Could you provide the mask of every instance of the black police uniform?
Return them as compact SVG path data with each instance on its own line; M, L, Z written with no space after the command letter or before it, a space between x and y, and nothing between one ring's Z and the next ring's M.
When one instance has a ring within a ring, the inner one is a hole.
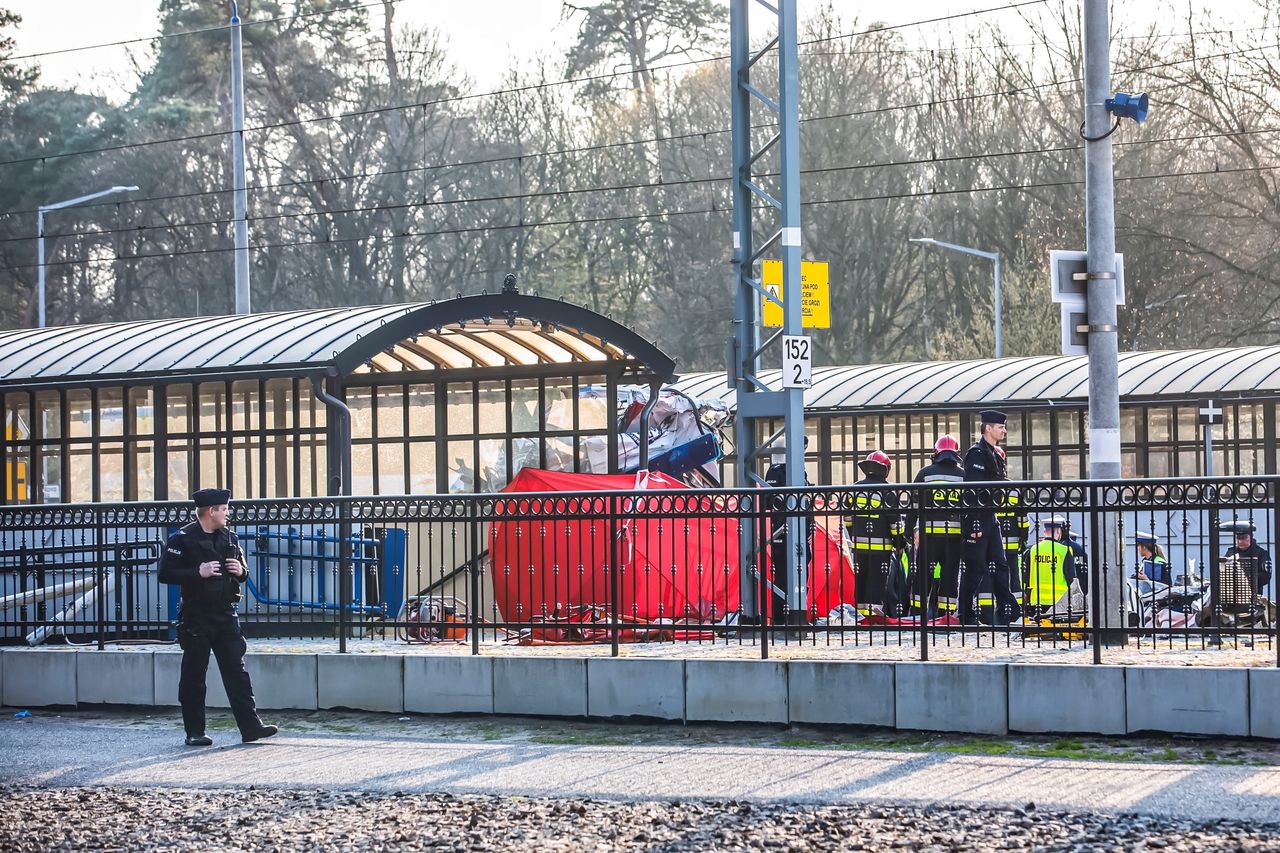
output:
M258 715L249 676L244 666L244 656L247 648L237 616L237 605L241 598L241 586L248 573L238 578L225 570L225 559L234 558L245 566L245 557L235 534L224 528L207 534L197 521L185 526L170 537L159 567L159 581L182 586L177 640L183 650L178 695L188 739L205 735L206 678L210 652L215 656L232 712L242 735L249 740L263 735L265 727ZM200 563L216 561L224 564L221 575L208 578L199 575Z
M965 535L964 562L959 591L959 618L963 624L977 624L975 608L979 587L988 579L995 598L994 623L1001 624L1021 618L1021 609L1010 588L1009 570L1000 526L992 507L975 507L964 512ZM1006 466L988 442L980 438L966 453L964 463L965 481L970 482L1007 480ZM980 537L974 538L974 533L981 533Z
M1269 553L1258 545L1256 539L1251 537L1250 548L1243 549L1233 546L1227 549L1225 553L1226 557L1237 556L1241 566L1250 582L1254 596L1265 593L1272 577L1271 559Z
M771 515L771 528L769 536L770 560L773 576L773 589L770 599L771 605L769 613L771 624L787 625L787 598L790 586L790 579L787 571L788 543L786 525L787 513L774 511ZM813 560L815 525L814 514L810 511L803 514L808 544L806 566L804 574L807 583ZM785 463L775 463L768 468L765 478L767 485L774 487L787 487L787 469ZM805 474L805 486L812 485Z
M920 532L920 552L917 556L917 571L923 571L928 582L927 612L931 617L939 608L950 613L957 609L959 570L963 552L964 533L960 513L960 491L957 485L964 481L964 471L959 454L955 451L945 450L938 454L933 463L921 469L913 480L918 483L937 483L936 487L917 494L925 511L921 520L917 512L908 517L906 536L910 542L918 523ZM920 604L912 584L913 603L919 608Z

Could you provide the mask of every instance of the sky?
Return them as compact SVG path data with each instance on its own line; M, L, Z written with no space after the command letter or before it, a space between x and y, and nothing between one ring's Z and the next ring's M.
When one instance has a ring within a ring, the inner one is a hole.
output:
M573 39L574 25L563 22L559 0L401 0L396 5L396 23L437 28L446 38L454 62L474 81L476 92L499 87L502 74L514 62L530 62L540 55L556 57ZM0 0L0 5L16 12L25 19L15 33L17 55L78 48L108 42L154 36L158 31L158 0ZM145 43L123 47L106 47L38 57L44 85L73 87L121 101L133 84L129 54L146 57ZM991 10L1013 0L921 0L893 5L862 0L797 0L801 20L829 3L844 17L898 24L975 10ZM1152 21L1171 26L1186 16L1187 0L1114 0L1113 27L1139 28ZM988 24L1000 25L1012 34L1025 31L1018 16L1030 10L989 12L950 22L913 28L909 37L924 47L962 35L967 28ZM1255 0L1217 0L1213 4L1216 17L1225 23L1243 26L1259 23ZM371 23L380 30L383 16L379 3L370 9ZM1205 0L1190 0L1200 9Z

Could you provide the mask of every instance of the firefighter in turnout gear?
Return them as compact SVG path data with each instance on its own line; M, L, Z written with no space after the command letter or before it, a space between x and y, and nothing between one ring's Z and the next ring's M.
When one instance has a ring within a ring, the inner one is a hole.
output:
M924 512L910 514L907 522L906 539L914 542L917 571L924 572L928 588L926 606L921 608L917 583L911 583L912 604L928 618L934 618L941 611L952 615L958 607L958 586L964 539L960 510L960 484L965 479L958 441L950 434L939 437L935 444L932 464L920 469L913 482L937 484L933 487L916 494Z
M846 523L854 554L856 599L860 608L866 605L881 605L885 616L898 617L905 615L909 596L907 577L909 567L903 518L898 509L898 495L886 490L857 492L852 496L853 510ZM865 475L855 486L885 486L892 463L885 451L877 450L870 453L858 465Z
M995 599L994 624L1003 624L1021 619L1021 608L1009 587L1009 568L994 507L1001 502L1002 496L976 492L967 495L967 505L962 518L965 536L964 556L959 593L959 617L962 624L977 625L976 607L980 585L989 580ZM1004 459L994 451L1006 434L1006 414L993 410L983 410L981 436L964 455L965 482L985 482L1007 480Z
M1066 519L1061 516L1055 516L1043 521L1044 537L1026 553L1026 562L1028 570L1027 599L1029 615L1036 616L1052 609L1055 603L1067 593L1078 572L1075 550L1066 538Z

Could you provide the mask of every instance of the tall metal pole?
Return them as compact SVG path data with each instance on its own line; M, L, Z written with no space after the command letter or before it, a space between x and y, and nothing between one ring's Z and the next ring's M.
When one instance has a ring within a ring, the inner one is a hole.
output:
M781 183L781 235L783 270L784 317L783 336L803 335L801 268L802 260L799 137L798 29L796 0L782 0L778 5L778 39ZM802 516L790 516L787 521L789 586L787 600L789 625L805 623L808 560L807 523ZM803 486L806 481L804 435L804 388L783 387L785 408L784 427L788 487Z
M1104 104L1110 94L1108 0L1084 0L1084 93L1087 279L1090 478L1095 479L1119 479L1121 472L1115 258L1113 160L1109 131L1112 120ZM1101 611L1091 614L1106 637L1124 641L1115 635L1124 628L1123 572L1115 517L1105 515L1100 521L1102 563L1098 575L1102 580Z
M798 99L798 30L796 0L730 0L734 231L733 255L736 286L734 336L729 355L736 396L737 484L744 488L763 483L756 471L760 458L782 439L788 487L805 485L803 387L770 388L760 375L762 354L771 348L779 352L783 337L803 335ZM787 519L787 622L802 623L806 612L808 549L806 521L798 514ZM750 48L749 9L758 4L776 20L776 37L753 54ZM781 294L771 295L763 288L757 268L771 250L781 256L783 275ZM782 307L783 328L761 343L759 305L762 298L772 299ZM776 96L771 96L751 77L751 70L775 48L778 67ZM757 147L752 140L752 106L764 108L764 127L776 123L778 131ZM748 524L742 526L742 552L744 562L761 548ZM757 591L744 570L741 591L745 614L754 615L749 605ZM758 242L751 233L756 222L769 222L769 211L775 212L777 225ZM758 441L760 424L781 420L784 427L764 442ZM776 187L769 173L776 169Z
M45 205L40 205L37 209L37 253L38 281L37 285L38 327L43 328L46 324L46 308L45 221L44 216L46 212L67 208L116 193L135 191L140 187L131 185L129 186L114 186L104 190L67 200Z
M232 86L232 128L234 231L235 309L236 314L246 314L251 312L249 272L247 212L247 196L245 172L243 77L241 24L237 3L232 0L231 34Z
M926 237L927 238L908 238L908 242L950 250L987 259L993 261L994 290L993 294L994 308L994 354L996 359L1002 357L1002 312L1001 267L999 252L990 252L970 247Z
M735 484L740 489L754 488L758 483L752 476L759 443L754 420L743 415L741 402L754 390L747 379L759 370L759 298L748 283L752 276L754 244L752 226L752 197L748 187L751 160L750 107L751 95L741 82L749 76L750 45L748 12L750 0L732 0L730 14L732 157L734 176L732 183L733 231L732 257L735 276L734 337L730 344L728 369L736 391L739 412L734 421L734 437L737 459ZM746 616L762 615L764 602L756 602L757 594L761 587L743 565L740 571L740 599ZM739 530L741 560L745 560L763 546L755 525L741 524Z
M1095 479L1115 479L1120 477L1120 448L1117 350L1113 164L1112 143L1107 134L1112 121L1104 103L1110 95L1108 0L1084 0L1084 56L1085 136L1095 141L1085 141L1086 231L1087 265L1088 351L1090 476Z
M46 285L44 211L42 207L38 212L38 327L43 329L46 325Z
M994 274L994 313L995 335L994 342L995 358L1000 359L1002 355L1002 305L1001 282L1001 264L998 252L993 256Z

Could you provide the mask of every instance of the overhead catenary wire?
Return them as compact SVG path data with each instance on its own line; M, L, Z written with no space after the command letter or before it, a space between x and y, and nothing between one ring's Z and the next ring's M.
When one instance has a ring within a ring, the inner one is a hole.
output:
M309 184L431 171L515 161L538 157L568 155L636 145L687 140L729 133L728 127L679 134L576 147L543 152L530 152L464 161L410 167L396 170L379 170L351 174L310 178L264 185L251 185L248 189L255 192L265 188L300 186ZM825 115L800 118L802 124L864 116L906 109L925 109L990 98L1013 97L1031 92L1080 83L1081 77L1062 78L1022 87L983 93L976 93ZM1189 63L1234 56L1280 46L1276 43L1214 54L1196 56L1116 70L1116 74L1133 74ZM215 189L185 193L129 199L132 204L223 194L231 190ZM110 201L82 205L81 210L117 205L122 202ZM35 213L34 209L0 211L0 216ZM226 135L219 132L190 138L204 138ZM763 123L752 129L767 129L776 125Z
M230 23L170 33L158 33L154 35L67 48L62 48L5 57L3 61L12 62L86 51L148 43L183 37L187 37L230 30ZM384 6L384 0L376 0L370 2L262 19L241 21L241 27L250 27L307 18L337 14L344 12ZM386 2L399 3L404 0L386 0Z
M407 231L399 233L362 234L358 236L288 241L250 245L250 250L259 251L283 248L333 246L366 241L386 242L401 239L445 236L522 229L641 221L668 217L730 213L727 207L704 208L533 222L489 224L422 231ZM1061 180L979 187L936 188L907 192L823 199L812 199L801 202L802 206L817 206L996 192L1020 191L1084 185L1083 179L1065 179ZM45 267L77 264L111 264L141 260L220 254L234 251L234 247L220 247L126 255L109 258L94 258L86 257L46 263ZM1209 175L1224 175L1274 172L1280 169L1280 164L1258 166L1191 170L1116 177L1116 183L1171 179ZM36 268L38 264L21 264L0 268L0 273Z
M491 203L609 192L623 192L729 182L730 175L715 175L706 177L640 183L571 188L453 199L438 199L381 205L261 214L249 217L251 223L332 215L365 214L469 204ZM923 166L980 160L1062 153L1081 150L1082 144L1067 145L944 156L933 156L845 165L812 167L800 170L803 176L872 169ZM230 217L153 225L135 225L116 228L46 233L46 240L73 237L102 237L120 234L140 234L150 231L174 231L180 229L227 225L234 221ZM1161 138L1117 141L1116 146L1142 146L1250 136L1280 132L1280 127L1237 131L1179 135ZM30 236L0 238L0 244L30 241ZM758 177L776 176L775 172L758 173Z
M476 93L470 93L426 100L294 119L282 122L246 127L245 133L279 129L326 121L345 119L505 95L517 94L557 87L632 76L633 71L625 70L523 85ZM69 157L113 152L132 148L201 140L226 135L231 131L222 130L71 151L28 156L0 161L0 166L19 165ZM1042 4L1048 0L1022 0L1018 2L891 25L875 26L865 30L808 40L800 44L816 44L894 30L914 27ZM727 61L727 54L662 64L646 68L647 73L658 72L705 63Z

